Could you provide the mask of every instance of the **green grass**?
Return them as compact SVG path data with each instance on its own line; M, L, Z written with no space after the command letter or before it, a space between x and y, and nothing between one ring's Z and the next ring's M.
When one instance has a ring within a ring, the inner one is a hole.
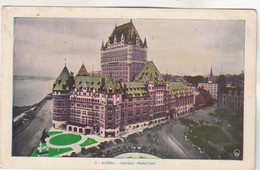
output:
M233 152L235 149L239 149L241 152L243 148L242 149L241 145L237 144L227 144L229 145L225 145L223 148L228 152L233 153Z
M82 147L87 146L95 143L99 143L94 139L90 138L87 138L84 142L79 145Z
M55 148L49 148L49 155L47 156L52 157L66 152L74 150L73 149L69 147L67 148L59 148L61 149ZM37 151L38 145L37 148L36 148L31 156L34 157L38 157ZM43 146L46 146L46 144L43 144Z
M59 148L61 149L55 148L49 148L49 157L52 157L66 152L74 150L70 147L67 148Z
M192 128L198 125L199 124L195 121L191 119L181 118L179 120L182 125L189 126L191 128Z
M229 140L225 133L218 127L214 126L211 126L204 125L197 127L193 129L192 128L192 132L190 132L190 136L200 138L206 141L210 141L216 144L221 143L228 142Z
M52 132L48 132L49 137L50 136L62 133L62 131L50 131Z
M54 145L60 145L62 146L72 144L77 142L81 140L83 138L79 135L71 134L63 134L56 136L52 138L51 138L49 142Z
M190 141L197 146L198 146L211 158L215 159L217 158L219 154L217 150L210 144L206 141L200 138L190 137L189 136Z
M138 158L147 158L142 156L141 156Z
M37 151L39 146L38 144L37 148L36 148L31 156L36 157L38 156ZM46 146L46 143L42 143L42 146Z
M228 142L229 140L228 138L223 131L219 127L215 126L202 125L202 126L195 127L188 135L188 137L192 143L200 147L209 157L213 159L217 159L221 158L221 153L218 152L209 142L209 141L215 144Z

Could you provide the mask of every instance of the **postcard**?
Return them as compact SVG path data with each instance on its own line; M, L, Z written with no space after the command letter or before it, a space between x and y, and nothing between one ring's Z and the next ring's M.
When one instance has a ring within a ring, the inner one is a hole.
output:
M209 169L254 169L255 137L256 57L256 14L255 10L187 9L138 8L81 8L59 7L3 7L2 32L1 119L1 149L0 164L1 168L81 169Z

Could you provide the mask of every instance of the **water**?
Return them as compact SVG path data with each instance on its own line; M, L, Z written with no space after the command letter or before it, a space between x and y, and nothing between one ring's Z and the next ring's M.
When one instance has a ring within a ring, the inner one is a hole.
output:
M14 86L13 93L14 91L13 105L15 106L19 106L32 105L41 101L47 94L51 93L54 80L14 80Z

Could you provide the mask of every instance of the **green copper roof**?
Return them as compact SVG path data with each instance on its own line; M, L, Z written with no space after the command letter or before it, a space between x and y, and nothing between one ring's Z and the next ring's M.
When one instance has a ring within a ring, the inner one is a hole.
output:
M90 74L88 74L86 69L83 63L77 75L78 76L87 76Z
M169 88L170 94L176 94L178 91L179 89L180 93L182 93L184 89L185 92L188 92L188 87L185 83L181 82L169 82Z
M147 44L146 39L145 37L143 45L146 47L147 47Z
M74 82L69 82L70 80L70 75L68 70L66 66L65 66L62 71L58 78L55 81L53 85L53 90L56 91L65 91L70 90L71 83L72 83Z
M119 90L119 83L118 85L114 79L113 79L112 75L108 75L110 76L106 78L105 82L104 91L105 89L108 93L110 91L111 92L112 90L113 93Z
M124 43L127 44L136 44L136 36L141 37L138 34L138 33L132 22L132 21L129 22L115 27L113 31L109 37L110 42L113 43L115 38L117 42L120 42L122 37L124 38ZM140 37L140 44L145 47L147 47L146 40L145 41L145 45L142 41ZM101 46L101 50L102 49L107 46L107 43L104 47L104 45Z
M149 96L149 94L146 87L145 86L142 82L123 82L122 84L121 82L121 87L124 89L122 90L126 98L127 97L140 97Z
M82 88L86 88L86 91L92 91L94 88L96 92L100 91L103 87L104 82L103 84L102 79L101 77L85 76L78 76L78 74L75 78L75 87L80 91L84 89Z
M153 83L157 84L159 75L160 75L160 73L157 68L153 62L154 61L147 61L143 68L142 69L136 77L134 81L137 82L144 82L145 78L147 77L147 78L149 82L149 83ZM162 79L163 81L163 78Z

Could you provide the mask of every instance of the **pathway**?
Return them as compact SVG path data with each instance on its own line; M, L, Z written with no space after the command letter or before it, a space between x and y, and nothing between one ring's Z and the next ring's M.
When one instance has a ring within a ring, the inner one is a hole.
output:
M52 116L53 100L47 100L43 105L41 109L37 112L35 118L31 120L31 122L22 130L15 136L13 137L12 150L12 155L15 156L30 156L33 152L40 142L40 140L43 130L46 129L47 131L51 128L52 124Z

